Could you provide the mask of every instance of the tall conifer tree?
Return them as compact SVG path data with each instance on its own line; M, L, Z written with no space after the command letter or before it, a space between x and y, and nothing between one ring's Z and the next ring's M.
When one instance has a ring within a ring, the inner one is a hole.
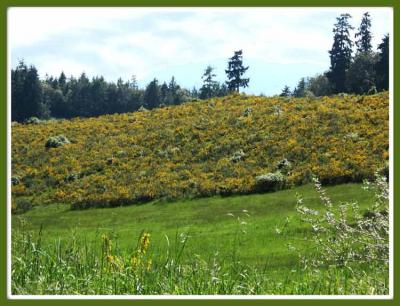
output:
M368 53L372 51L372 47L371 42L372 37L370 29L371 27L371 20L370 16L368 12L367 12L363 14L362 20L360 26L357 33L355 34L355 38L357 39L355 43L357 47L357 52L362 53Z
M243 74L247 71L249 67L244 67L243 65L242 54L242 50L239 50L234 52L234 56L229 59L228 65L228 69L224 71L227 73L228 81L226 81L229 91L233 91L238 92L240 87L248 87L249 79L250 78L242 78Z
M334 26L333 32L334 34L334 40L332 48L329 52L331 65L330 66L330 70L327 74L329 80L332 85L334 93L345 92L346 88L345 84L346 82L346 72L349 67L351 63L353 42L351 40L350 35L350 31L354 28L350 25L349 20L352 16L349 14L342 14L337 18L337 22Z

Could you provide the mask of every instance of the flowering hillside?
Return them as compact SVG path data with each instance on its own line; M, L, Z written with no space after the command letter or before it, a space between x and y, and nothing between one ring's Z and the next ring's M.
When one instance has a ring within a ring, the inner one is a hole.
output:
M272 98L237 95L148 111L104 116L96 118L35 122L31 124L12 124L12 185L13 205L26 201L34 205L49 203L71 203L74 208L97 206L105 207L143 202L158 198L177 198L266 191L309 182L312 174L317 175L323 183L340 183L370 178L376 170L384 166L388 158L388 92L370 96L339 96L314 99L306 98Z

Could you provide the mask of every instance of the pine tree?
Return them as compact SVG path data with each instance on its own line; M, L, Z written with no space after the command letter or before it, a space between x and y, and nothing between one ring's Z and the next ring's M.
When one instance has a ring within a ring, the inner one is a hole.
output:
M167 104L172 105L176 105L180 104L180 98L178 92L180 90L180 86L177 83L174 76L173 75L168 85L168 91Z
M23 121L33 116L40 118L44 118L49 116L49 112L48 105L43 104L42 93L42 86L38 76L37 69L33 66L27 67L23 61L20 61L16 69L11 71L11 79L12 93L11 98L12 102L12 121Z
M214 68L210 66L207 66L202 77L203 82L203 86L200 89L200 98L203 99L207 99L213 97L215 93L214 92L215 86L217 83L213 78L217 76L213 73Z
M168 102L168 96L169 90L168 86L165 81L161 86L160 89L160 97L161 103L166 104L167 106Z
M61 73L58 79L58 85L60 89L61 89L64 94L65 94L65 90L67 81L66 74L65 76L64 72L61 72Z
M368 12L365 12L363 16L360 26L357 33L355 34L355 38L357 39L355 43L357 47L357 52L362 53L368 53L372 51L372 47L371 42L372 36L370 31L371 25L371 21L370 16Z
M306 85L306 81L304 77L300 79L297 86L293 91L293 96L298 97L304 97L305 95Z
M282 91L280 95L282 97L288 97L292 95L291 90L290 92L290 87L286 85L285 86Z
M337 22L334 26L333 32L334 34L334 40L332 48L329 52L331 65L330 66L330 70L327 74L329 80L332 85L334 93L345 92L346 72L350 65L352 56L352 49L353 43L350 38L350 31L354 28L349 24L349 19L352 16L348 14L343 14L337 17Z
M138 84L137 79L135 75L132 75L131 80L129 83L129 87L136 91L137 89L138 91Z
M226 70L225 71L227 75L228 81L226 81L229 91L234 91L239 92L239 88L242 87L248 87L249 79L250 78L242 78L243 74L247 71L249 67L245 67L243 66L242 55L242 50L239 50L234 52L234 56L229 59L228 65L228 69Z
M144 106L149 109L157 108L160 104L160 93L157 79L155 79L149 83L145 90L143 98Z
M377 84L377 89L378 91L387 90L389 89L389 34L386 34L382 40L381 44L378 45L378 60L376 64Z
M191 91L190 92L191 97L194 99L200 98L199 97L199 89L198 91L196 87L193 87Z

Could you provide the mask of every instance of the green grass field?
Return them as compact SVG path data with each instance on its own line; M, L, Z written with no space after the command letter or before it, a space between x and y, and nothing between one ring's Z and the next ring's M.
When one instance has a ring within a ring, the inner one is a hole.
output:
M296 210L296 194L300 194L308 208L322 208L319 197L311 184L273 193L225 197L214 197L174 202L157 201L141 205L75 211L66 205L39 206L24 214L12 216L13 245L13 294L166 294L341 294L387 294L387 275L374 275L375 285L371 285L370 274L375 272L366 267L363 279L353 279L347 276L345 269L328 268L315 273L300 264L300 256L311 258L316 251L311 239L313 234L311 228L302 222ZM139 236L143 230L150 234L150 246L142 260L151 261L151 269L141 267L139 276L126 270L117 272L110 266L104 267L101 236L105 234L112 242L112 255L129 263L129 256L136 251ZM361 208L369 207L375 198L371 192L363 189L361 184L346 184L327 187L327 192L336 206L343 201L357 201Z

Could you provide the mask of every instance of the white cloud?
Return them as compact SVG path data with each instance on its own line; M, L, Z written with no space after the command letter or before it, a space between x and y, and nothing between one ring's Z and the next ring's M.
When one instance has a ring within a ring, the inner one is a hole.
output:
M48 39L52 37L83 30L90 29L100 31L115 27L114 22L122 20L139 18L147 13L143 12L133 13L129 10L119 9L95 8L41 8L37 7L33 8L19 8L13 7L8 9L8 20L9 36L12 47L26 46Z

